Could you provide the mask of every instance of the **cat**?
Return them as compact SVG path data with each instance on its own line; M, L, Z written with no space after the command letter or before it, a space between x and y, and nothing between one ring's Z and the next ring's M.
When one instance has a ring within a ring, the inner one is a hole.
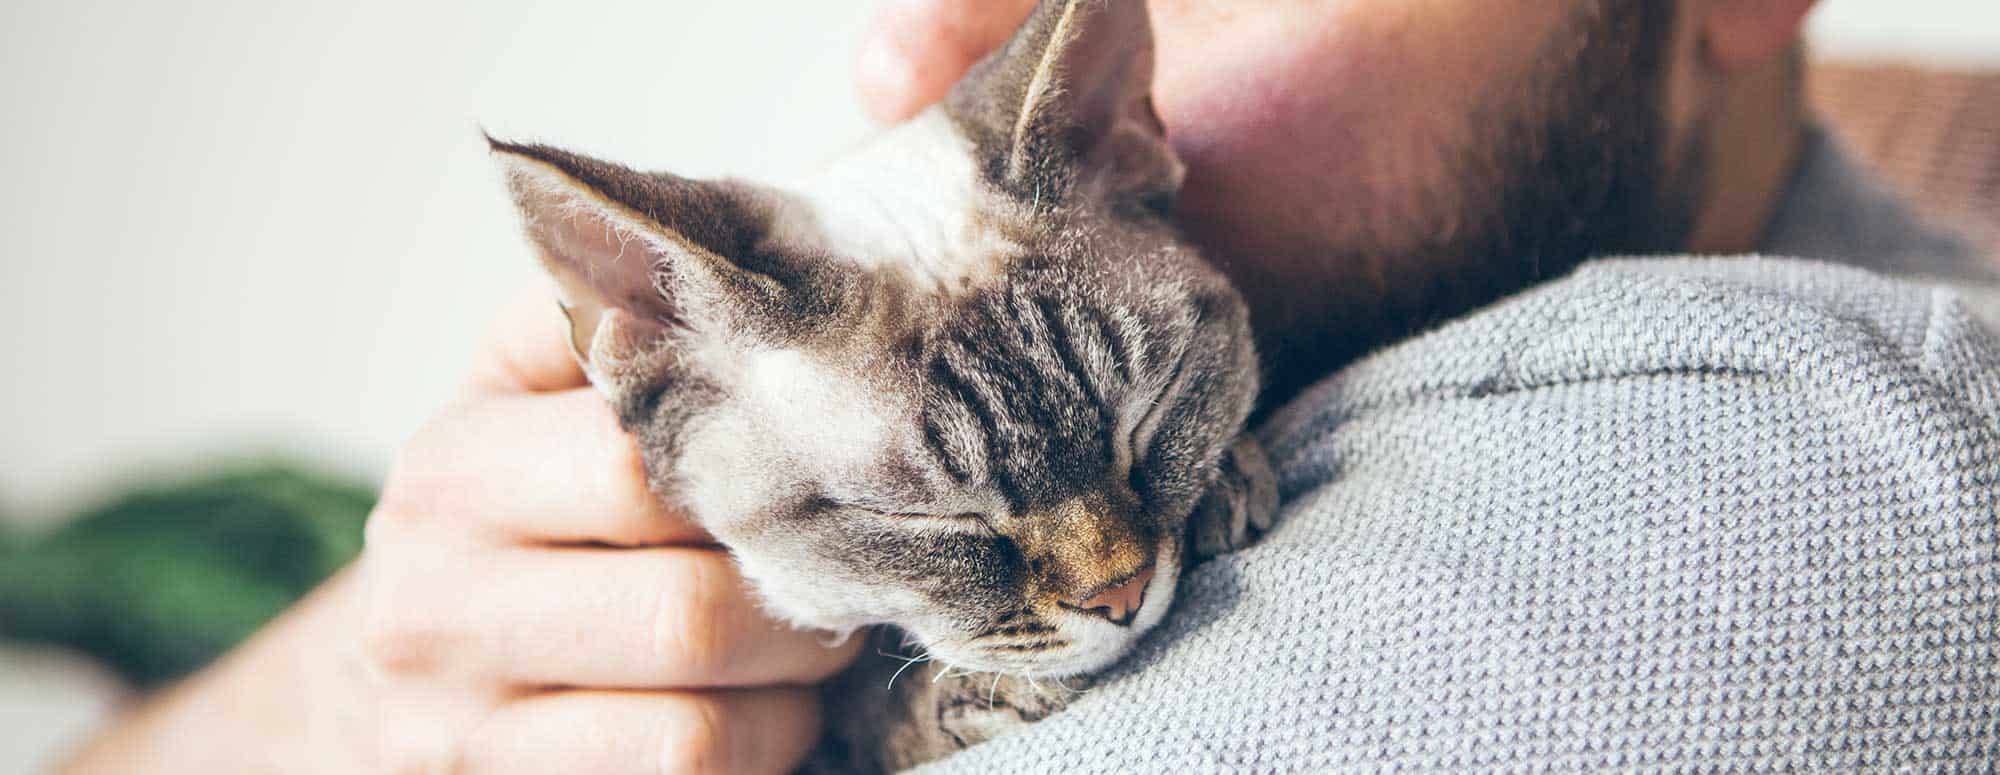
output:
M1244 546L1272 526L1276 488L1260 447L1243 429L1258 391L1258 369L1244 300L1173 228L1165 217L1183 173L1151 105L1152 36L1142 0L1042 2L1010 41L972 69L942 103L883 133L797 189L641 172L548 146L489 140L544 267L556 281L576 357L641 447L650 484L724 543L772 613L799 626L845 633L876 626L892 651L914 645L914 657L869 653L826 688L828 730L808 770L889 771L931 760L1056 711L1167 614L1180 572L1200 559Z

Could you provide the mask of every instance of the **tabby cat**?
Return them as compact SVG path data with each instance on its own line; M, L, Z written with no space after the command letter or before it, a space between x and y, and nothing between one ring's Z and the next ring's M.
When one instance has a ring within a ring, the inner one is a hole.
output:
M1044 2L1008 44L974 68L940 105L884 133L799 189L639 172L551 147L492 141L544 266L558 283L577 357L642 448L651 484L726 544L773 613L800 626L846 633L875 625L910 657L870 654L827 688L829 729L809 768L830 771L889 771L933 759L1054 711L1166 615L1180 572L1199 559L1243 545L1269 526L1276 498L1262 451L1242 430L1257 390L1257 365L1242 298L1173 231L1164 216L1182 174L1150 104L1151 32L1141 0Z

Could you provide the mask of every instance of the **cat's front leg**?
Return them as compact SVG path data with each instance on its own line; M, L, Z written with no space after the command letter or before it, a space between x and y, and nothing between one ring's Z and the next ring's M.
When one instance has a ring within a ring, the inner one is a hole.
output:
M1190 565L1250 545L1274 525L1278 509L1275 475L1260 444L1254 436L1246 433L1238 437L1219 459L1217 476L1191 515L1189 525Z

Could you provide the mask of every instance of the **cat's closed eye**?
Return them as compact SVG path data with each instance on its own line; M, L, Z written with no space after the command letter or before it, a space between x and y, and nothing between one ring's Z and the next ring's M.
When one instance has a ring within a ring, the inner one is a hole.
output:
M984 536L997 536L990 515L978 512L930 511L870 503L847 503L824 499L811 508L821 512L842 512L865 515L869 518L886 521L897 525L916 529Z
M916 512L886 512L869 510L874 514L889 519L897 520L901 523L926 529L933 529L979 535L994 536L998 535L986 515L974 512L968 512L942 515Z

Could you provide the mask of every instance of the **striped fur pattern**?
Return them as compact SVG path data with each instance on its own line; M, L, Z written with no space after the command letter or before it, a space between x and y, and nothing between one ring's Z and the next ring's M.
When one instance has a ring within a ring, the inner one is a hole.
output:
M1241 546L1268 526L1276 502L1260 449L1241 432L1259 384L1245 307L1233 288L1181 240L1159 212L1181 176L1145 95L1152 50L1142 2L1046 2L1010 44L970 74L945 104L881 136L798 189L639 172L548 146L493 142L531 238L561 291L579 360L641 445L654 489L686 510L730 549L772 612L798 625L888 639L828 689L830 731L813 767L844 772L892 769L925 761L1052 712L1166 615L1180 571L1196 558Z

